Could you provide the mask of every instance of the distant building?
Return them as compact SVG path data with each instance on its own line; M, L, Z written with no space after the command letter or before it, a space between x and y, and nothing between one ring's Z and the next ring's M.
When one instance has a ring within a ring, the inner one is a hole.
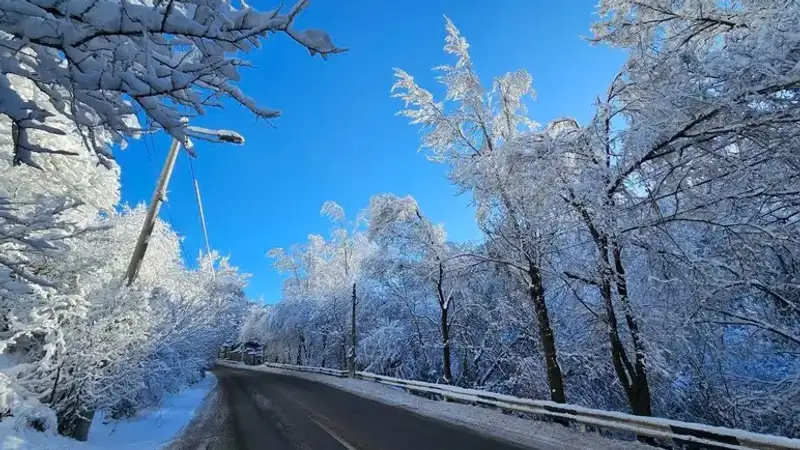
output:
M220 351L220 358L228 360L241 362L248 365L258 365L264 363L264 350L261 344L254 342L244 342L246 343L225 344Z

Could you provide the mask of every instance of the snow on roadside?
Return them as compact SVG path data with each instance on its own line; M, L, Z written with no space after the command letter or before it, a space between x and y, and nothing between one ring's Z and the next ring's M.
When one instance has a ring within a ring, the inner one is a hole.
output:
M386 404L401 407L421 415L435 418L470 428L488 436L533 447L557 450L591 449L622 450L644 450L653 448L639 443L606 438L596 433L587 433L550 423L525 419L508 415L496 410L468 405L432 400L406 393L403 389L373 382L346 378L338 378L319 374L298 372L261 366L248 366L218 361L218 364L228 367L294 376L329 385Z
M0 422L0 449L6 450L155 450L166 446L188 425L203 400L216 385L216 377L208 372L206 377L200 382L185 389L175 395L167 397L159 408L143 411L134 418L117 421L106 420L102 414L98 414L93 421L87 442L80 442L51 433L42 433L27 429L15 429L13 422L8 420Z
M41 433L28 428L16 430L13 421L5 420L0 423L0 449L7 450L85 450L93 448L84 443L79 443L73 440L51 433Z
M151 450L161 448L173 440L189 423L203 400L216 385L216 377L209 372L203 380L185 389L176 395L167 397L157 409L144 411L136 417L120 421L106 421L102 416L96 417L90 430L88 442L97 448L136 450Z

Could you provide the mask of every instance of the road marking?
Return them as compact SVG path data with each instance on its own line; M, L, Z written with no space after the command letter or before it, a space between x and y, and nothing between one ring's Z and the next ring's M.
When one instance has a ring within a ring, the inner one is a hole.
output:
M316 420L313 416L309 416L309 418L336 440L343 446L348 450L357 450L357 449L335 433L329 428L320 422Z
M350 444L345 440L339 436L332 430L328 427L316 419L315 416L318 416L327 420L323 415L319 415L311 410L309 407L299 400L286 394L285 398L297 404L302 408L306 410L309 418L344 447L348 450L359 450Z

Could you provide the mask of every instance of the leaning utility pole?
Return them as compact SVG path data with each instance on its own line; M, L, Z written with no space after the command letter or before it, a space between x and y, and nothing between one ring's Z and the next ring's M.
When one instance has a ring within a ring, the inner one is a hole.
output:
M173 138L166 161L162 170L145 217L145 221L137 240L136 246L126 272L127 285L130 286L136 278L148 246L150 237L154 228L157 216L161 205L166 200L166 190L174 168L180 148L180 143Z
M125 275L126 283L129 287L135 281L145 255L161 204L166 200L166 192L181 146L180 142L173 138L165 164L162 170L150 203L143 226L138 237L136 245ZM203 128L187 126L187 135L212 142L224 143L244 144L244 138L236 132L225 130L211 130ZM206 246L209 247L206 234ZM191 147L187 149L191 153Z

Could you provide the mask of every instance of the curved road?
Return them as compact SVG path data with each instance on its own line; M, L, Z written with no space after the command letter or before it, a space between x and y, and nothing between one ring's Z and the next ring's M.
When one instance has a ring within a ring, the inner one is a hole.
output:
M296 377L222 367L214 370L220 385L206 400L201 410L178 442L171 445L170 450L276 450L294 449L325 450L439 450L448 449L471 450L520 450L524 447L483 436L471 430L419 415L404 409L390 406L323 384Z

